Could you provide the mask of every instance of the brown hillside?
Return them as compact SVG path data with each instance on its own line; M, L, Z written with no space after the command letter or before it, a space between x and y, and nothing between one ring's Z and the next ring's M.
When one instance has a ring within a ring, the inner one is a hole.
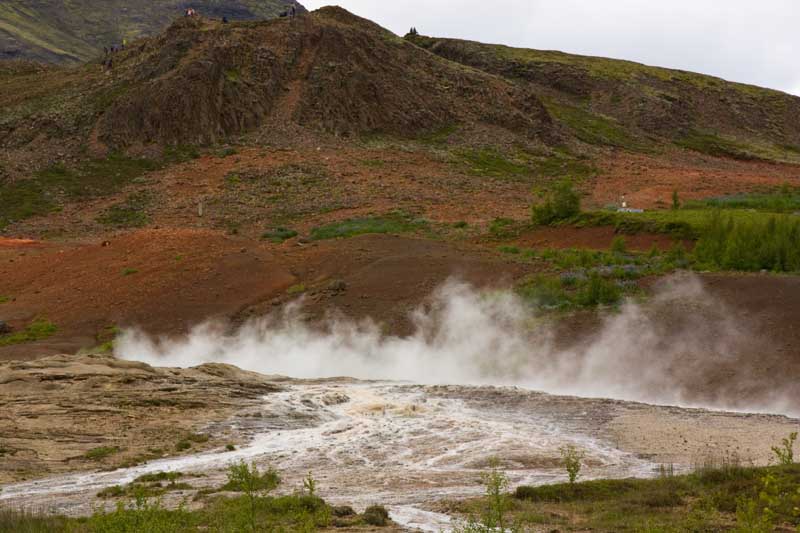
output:
M290 121L344 135L374 131L408 134L457 122L482 122L499 125L527 136L548 135L550 129L549 116L538 99L502 79L443 60L340 8L324 8L310 15L294 19L230 25L201 20L179 20L160 37L145 41L119 58L114 68L115 84L122 95L113 102L99 121L99 138L112 147L122 147L141 142L184 143L216 142L228 135L250 131L270 121Z

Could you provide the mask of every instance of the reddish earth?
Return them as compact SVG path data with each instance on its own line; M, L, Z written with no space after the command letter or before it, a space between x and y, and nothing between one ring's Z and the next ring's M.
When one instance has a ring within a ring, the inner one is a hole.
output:
M0 307L4 319L20 329L36 317L45 317L59 326L58 334L42 342L0 348L0 358L31 358L96 346L107 327L137 325L152 333L180 333L210 317L241 319L268 312L275 306L297 297L286 292L292 285L304 284L309 315L317 318L336 308L355 319L370 317L385 324L391 332L409 331L408 312L421 303L437 286L453 275L479 286L507 284L536 267L504 262L494 254L430 240L376 235L299 246L296 242L276 245L233 238L207 230L145 230L111 237L105 247L101 241L61 245L50 243L36 255L7 249L0 258L5 260L0 270L5 296L13 299ZM333 280L339 283L335 290L330 289Z
M591 200L599 206L619 203L621 195L625 195L630 207L650 209L671 206L673 191L678 191L681 200L693 200L739 193L743 193L776 188L786 183L800 186L800 166L757 162L745 162L711 157L691 152L674 151L659 157L618 152L602 161L599 166L602 172L592 183Z
M267 250L212 232L200 230L148 230L110 238L107 247L98 241L90 244L48 245L47 250L33 255L22 253L7 259L0 268L4 295L14 300L2 305L3 318L13 326L22 327L36 317L45 317L60 327L56 336L35 345L19 345L0 348L2 358L25 358L52 353L60 353L97 345L99 336L107 326L137 324L149 330L162 333L181 331L211 316L230 316L244 306L285 290L296 280Z

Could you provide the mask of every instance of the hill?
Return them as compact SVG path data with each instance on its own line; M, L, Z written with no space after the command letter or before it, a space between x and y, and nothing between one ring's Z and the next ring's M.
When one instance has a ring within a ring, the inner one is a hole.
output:
M0 59L20 59L59 63L72 63L90 60L99 54L104 48L156 34L161 31L184 9L192 7L204 15L215 18L226 16L233 20L251 20L277 17L293 0L235 0L231 1L207 0L107 0L100 1L84 0L65 2L58 0L6 0L0 6ZM301 11L306 11L297 4Z
M408 35L410 41L444 58L500 76L531 88L546 101L549 113L569 129L574 136L587 143L637 151L645 150L665 141L713 155L745 160L756 159L797 160L800 150L800 98L777 91L726 81L712 76L648 66L627 61L567 54L560 52L523 49L460 40Z

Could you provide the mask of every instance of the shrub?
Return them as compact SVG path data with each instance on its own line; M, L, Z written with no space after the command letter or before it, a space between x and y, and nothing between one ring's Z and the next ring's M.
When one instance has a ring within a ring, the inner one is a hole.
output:
M366 524L374 526L383 527L387 525L389 521L389 514L385 507L378 505L373 505L366 509L363 515L363 520Z
M580 287L576 295L576 301L580 306L587 307L594 307L600 305L613 305L617 303L621 300L622 294L618 285L613 281L604 279L596 273L592 273L589 277L587 282Z
M534 223L541 225L548 225L575 217L580 213L580 196L574 189L570 180L562 180L553 185L549 191L542 195L542 203L532 206L532 218Z
M92 460L100 460L117 453L120 451L120 447L101 446L103 447L97 447L90 450L84 454L84 458Z
M794 462L793 448L798 436L798 432L793 432L786 438L782 439L781 446L773 446L771 449L776 456L780 465L792 465Z
M582 462L585 456L584 452L579 450L573 445L566 445L559 449L563 465L568 475L570 484L574 485L578 477L579 477L582 466Z

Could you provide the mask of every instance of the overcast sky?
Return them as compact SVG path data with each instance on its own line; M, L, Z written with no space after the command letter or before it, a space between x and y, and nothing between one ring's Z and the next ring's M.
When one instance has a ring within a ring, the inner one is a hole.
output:
M425 35L460 38L529 48L544 49L633 60L648 64L712 74L726 79L769 87L800 95L800 0L451 0L299 0L311 10L327 5L337 4L360 16L368 18L402 36L412 25Z

